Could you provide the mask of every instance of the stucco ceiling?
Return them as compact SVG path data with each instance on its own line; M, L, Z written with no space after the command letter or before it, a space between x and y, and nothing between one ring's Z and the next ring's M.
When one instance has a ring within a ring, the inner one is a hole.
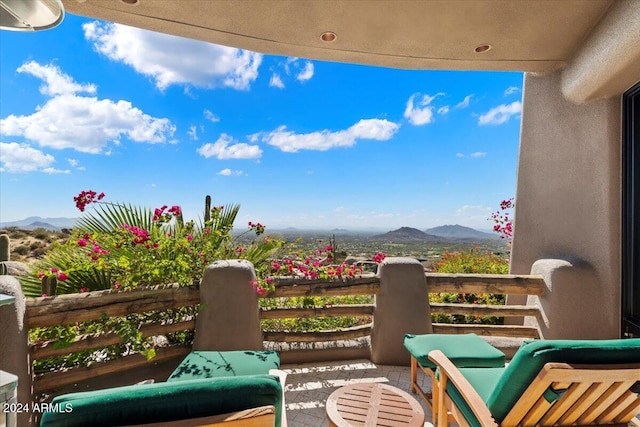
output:
M265 53L403 68L469 70L508 70L546 72L561 68L569 62L615 0L284 0L140 0L134 5L127 4L130 0L63 0L67 12L162 32ZM334 42L321 41L321 34L328 31L338 35ZM492 47L485 53L475 53L475 49L485 43Z

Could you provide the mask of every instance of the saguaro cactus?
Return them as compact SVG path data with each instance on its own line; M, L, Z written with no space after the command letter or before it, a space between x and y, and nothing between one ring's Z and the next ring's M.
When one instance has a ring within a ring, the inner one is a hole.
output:
M208 194L205 198L205 214L204 212L205 218L205 223L209 222L211 219L211 196L209 195Z
M41 278L41 290L43 295L51 296L55 296L57 292L57 278L55 277L50 277L46 276Z
M0 262L9 261L10 259L10 240L8 235L7 234L4 234L0 235Z

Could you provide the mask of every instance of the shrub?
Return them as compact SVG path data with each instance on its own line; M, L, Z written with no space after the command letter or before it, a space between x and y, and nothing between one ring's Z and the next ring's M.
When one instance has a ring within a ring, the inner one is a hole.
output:
M443 273L476 274L509 274L509 260L489 252L483 252L477 247L470 250L464 250L456 253L445 252L440 259L434 266L436 272ZM430 295L430 302L499 305L504 305L506 296L498 294L474 294L438 293ZM442 323L469 323L502 324L505 319L496 317L482 316L432 314L432 321Z

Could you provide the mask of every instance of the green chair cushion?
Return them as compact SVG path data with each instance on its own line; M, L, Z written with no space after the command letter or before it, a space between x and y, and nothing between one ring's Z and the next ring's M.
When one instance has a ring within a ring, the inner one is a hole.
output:
M505 363L505 354L492 346L475 334L432 334L418 335L406 334L403 342L405 347L412 356L415 357L420 365L426 368L435 369L436 366L428 359L428 353L434 350L440 350L458 367L481 367L485 368L500 367L504 367Z
M168 378L168 382L180 381L193 379L212 378L230 376L253 375L268 374L270 369L279 369L280 365L280 360L277 352L271 351L194 351L189 353Z
M546 363L551 362L581 364L611 364L640 363L640 339L617 339L615 340L545 340L525 342L518 350L485 402L497 422L502 421Z
M500 368L458 368L462 375L468 380L471 385L480 396L482 400L486 402L506 368L501 366ZM477 419L469 406L463 398L457 388L449 381L447 384L447 393L469 423L473 427L483 427Z
M277 377L268 375L256 375L254 376L228 377L137 385L113 388L95 391L66 394L53 399L52 403L60 409L55 412L45 412L42 416L40 427L84 427L89 426L100 427L150 423L211 416L273 404L276 408L276 425L280 425L282 413L282 387Z

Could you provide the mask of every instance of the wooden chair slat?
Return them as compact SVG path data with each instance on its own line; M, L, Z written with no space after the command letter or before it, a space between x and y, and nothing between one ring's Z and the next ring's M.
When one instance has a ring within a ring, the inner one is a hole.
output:
M573 383L559 400L555 402L555 403L546 415L542 418L541 423L543 425L555 425L560 419L573 405L587 391L591 385L590 383Z
M606 391L609 387L611 383L594 383L589 388L580 398L560 419L560 424L570 425L575 423Z
M596 422L602 424L611 423L623 415L624 410L631 405L637 398L637 394L627 391L603 412L602 415L597 418Z
M631 387L634 383L632 380L627 382L614 382L603 395L577 420L578 424L590 424L595 422L602 413L605 410Z
M540 396L536 402L531 408L522 421L521 424L526 427L531 426L536 426L552 405L552 404L547 401L544 396Z

